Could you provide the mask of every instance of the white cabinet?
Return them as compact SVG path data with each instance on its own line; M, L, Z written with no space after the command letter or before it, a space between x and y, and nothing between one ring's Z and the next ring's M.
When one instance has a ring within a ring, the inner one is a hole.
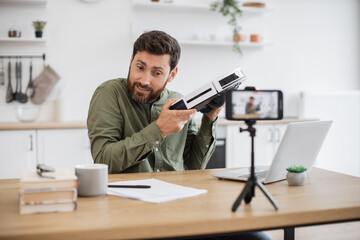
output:
M90 144L87 133L87 129L52 129L50 130L38 130L38 163L43 163L50 166L57 168L68 168L74 170L74 166L78 164L93 163L91 156L90 149Z
M274 155L277 149L287 125L285 124L257 124L254 126L256 129L256 135L254 139L254 148L255 166L265 166L270 165ZM226 167L230 168L235 167L245 167L250 166L251 162L251 138L248 132L239 132L240 127L247 128L247 125L229 125L227 128L226 138L227 136L226 155Z
M81 129L49 129L27 130L4 130L0 131L0 151L1 155L0 160L0 179L11 178L19 178L21 169L35 169L37 163L43 163L52 167L59 168L68 168L74 170L74 166L78 164L84 164L93 162L90 151L90 143L87 134L87 129L83 128Z
M20 178L20 170L25 169L34 169L36 165L36 147L37 149L36 140L36 130L5 130L0 132L0 151L1 155L0 160L0 179L16 178Z

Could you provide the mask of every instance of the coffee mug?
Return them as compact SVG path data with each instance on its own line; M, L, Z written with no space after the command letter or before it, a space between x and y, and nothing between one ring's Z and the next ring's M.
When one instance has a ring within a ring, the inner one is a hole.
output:
M75 173L78 178L78 184L79 182L78 191L78 195L84 197L94 197L101 196L105 195L107 191L108 177L108 165L104 164L85 164L81 165L75 165Z
M261 35L257 34L251 34L250 37L250 42L262 42L263 41L263 37Z

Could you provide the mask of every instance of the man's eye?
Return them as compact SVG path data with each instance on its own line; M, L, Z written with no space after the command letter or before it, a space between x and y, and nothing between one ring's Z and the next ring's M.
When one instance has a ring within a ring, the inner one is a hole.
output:
M142 70L145 69L141 66L137 66L138 71L139 70Z
M159 76L163 73L159 72L155 72L154 74L155 76Z

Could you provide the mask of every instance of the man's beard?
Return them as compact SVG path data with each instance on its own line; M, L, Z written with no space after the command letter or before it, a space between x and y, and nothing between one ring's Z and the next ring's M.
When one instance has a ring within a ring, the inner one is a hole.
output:
M130 76L130 69L129 72L127 80L127 88L133 100L139 103L152 103L157 100L160 96L162 92L165 88L167 84L167 80L165 83L163 87L157 90L155 90L148 85L143 85L139 82L135 82L131 81ZM149 91L149 95L147 97L142 93L136 92L135 89L136 86Z

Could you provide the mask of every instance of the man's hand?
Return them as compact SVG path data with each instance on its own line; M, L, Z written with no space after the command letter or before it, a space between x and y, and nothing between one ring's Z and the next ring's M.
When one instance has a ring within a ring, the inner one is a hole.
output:
M214 121L218 115L220 111L224 108L224 105L219 108L216 108L211 111L210 112L205 114L210 120Z
M158 118L156 121L156 123L162 135L165 136L181 131L184 125L196 114L196 110L195 109L185 110L171 110L169 109L171 105L172 104L178 100L176 99L171 99L166 102L162 108L162 109Z

